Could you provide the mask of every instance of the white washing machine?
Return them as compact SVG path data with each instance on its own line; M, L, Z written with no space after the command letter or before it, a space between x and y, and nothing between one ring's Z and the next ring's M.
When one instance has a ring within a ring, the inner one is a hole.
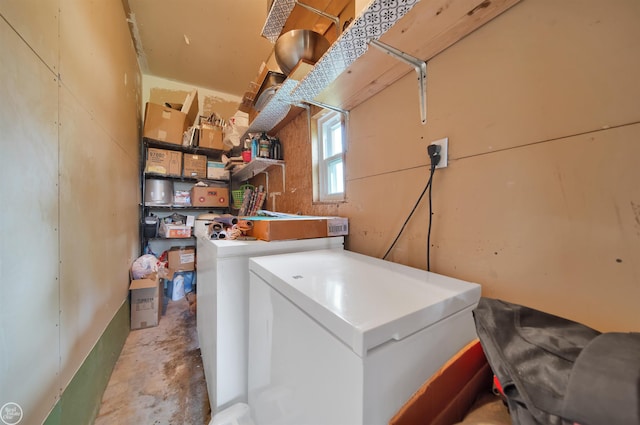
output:
M344 237L335 237L267 242L263 241L211 240L205 237L197 237L197 330L211 409L214 414L238 402L247 402L248 359L249 277L248 262L250 257L322 249L343 249Z
M480 298L481 290L479 285L346 251L325 250L254 258L249 261L250 281L249 354L249 404L254 424L328 425L385 424L422 384L456 352L476 336L472 312Z

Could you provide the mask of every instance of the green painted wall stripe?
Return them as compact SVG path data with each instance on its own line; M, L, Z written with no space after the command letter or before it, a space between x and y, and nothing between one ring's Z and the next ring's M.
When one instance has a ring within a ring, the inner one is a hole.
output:
M116 362L120 354L130 330L130 311L128 298L123 304L109 324L107 328L62 394L60 399L45 421L43 425L89 425L93 423L100 408L101 400Z

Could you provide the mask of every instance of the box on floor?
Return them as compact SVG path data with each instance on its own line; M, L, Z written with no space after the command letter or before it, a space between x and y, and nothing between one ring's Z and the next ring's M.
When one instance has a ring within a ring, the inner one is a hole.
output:
M144 278L132 280L130 286L131 300L130 304L131 310L131 329L139 329L156 326L159 324L161 313L163 291L160 287L162 280L158 277L157 273L152 273Z

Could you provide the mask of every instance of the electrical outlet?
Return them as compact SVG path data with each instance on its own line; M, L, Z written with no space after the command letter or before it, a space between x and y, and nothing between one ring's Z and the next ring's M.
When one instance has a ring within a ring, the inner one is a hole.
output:
M432 142L431 145L439 145L440 147L439 156L440 154L440 160L435 169L447 167L448 163L448 138L444 138Z

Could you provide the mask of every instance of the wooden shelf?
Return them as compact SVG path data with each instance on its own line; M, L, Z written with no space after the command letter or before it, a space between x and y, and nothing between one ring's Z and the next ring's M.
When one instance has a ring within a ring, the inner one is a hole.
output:
M369 48L370 39L376 39L416 58L427 61L519 2L521 0L468 0L453 2L449 0L408 0L402 4L393 3L391 7L383 4L383 0L373 0L362 10L349 26L310 71L299 81L287 79L278 93L251 124L248 132L269 131L285 119L291 107L281 104L285 102L295 105L307 100L323 103L347 111L352 109L414 70L406 64L374 48ZM293 0L276 0L272 9L274 13L278 4L291 13ZM415 107L419 107L418 93L416 94Z
M232 172L232 180L243 182L248 180L258 174L262 173L268 168L274 165L278 165L284 168L285 161L279 160L269 159L263 158L254 158L251 162L247 163L243 168L236 172ZM284 178L284 171L283 173L283 180Z
M196 147L179 145L177 144L169 143L145 137L142 142L148 147L163 149L174 150L188 153L205 155L212 158L220 158L225 151L215 149Z
M519 2L521 0L501 0L489 2L478 0L458 2L450 2L446 0L423 0L418 3L401 19L385 33L379 37L380 41L422 60L427 61ZM316 95L315 101L329 104L345 110L352 109L414 70L409 66L374 48L370 48ZM297 92L302 92L304 86L310 85L315 77L313 71L307 77L308 81L303 81L291 96L296 97ZM317 63L316 69L325 65ZM415 104L418 108L417 94Z
M173 205L152 205L144 204L144 208L148 210L165 210L169 211L176 210L222 210L228 207L217 207L203 206L179 205L181 206Z

